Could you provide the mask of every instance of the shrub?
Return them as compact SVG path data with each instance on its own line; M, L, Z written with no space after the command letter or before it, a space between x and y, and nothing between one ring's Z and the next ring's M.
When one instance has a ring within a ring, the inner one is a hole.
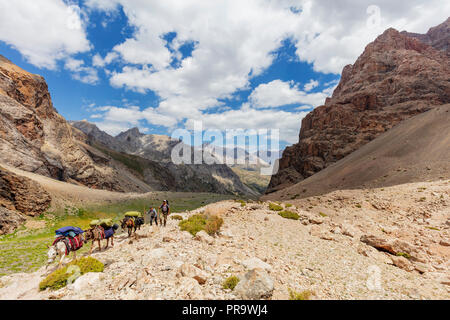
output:
M283 207L277 204L273 203L269 203L269 209L273 211L282 211L283 209Z
M362 207L361 204L356 204L355 207L360 208Z
M225 280L222 285L223 289L229 289L234 290L234 289L240 280L237 276L231 276L226 279Z
M66 286L69 278L74 275L75 272L71 271L69 268L74 265L78 267L79 271L78 276L82 275L89 272L103 272L105 266L101 262L94 258L90 257L84 258L84 257L78 260L73 261L64 267L53 272L40 282L39 287L41 291L49 288L52 290L57 290Z
M288 203L284 206L287 208L289 208L293 206L292 204Z
M408 253L403 252L399 252L395 255L397 256L401 256L404 257L408 259L412 258L411 257Z
M204 229L208 234L212 236L218 233L223 223L223 219L217 216L218 215L213 215L207 217L206 225L205 225Z
M289 219L297 220L299 219L299 215L297 213L290 211L284 210L286 211L279 212L278 214L284 218Z
M183 220L183 217L179 215L173 215L172 214L171 219L178 220Z
M312 294L313 293L309 290L305 290L300 292L296 292L290 288L288 290L289 292L290 300L309 300Z
M192 216L185 220L179 222L179 226L181 230L190 232L194 237L199 231L203 230L206 224L206 216L202 214L197 214Z

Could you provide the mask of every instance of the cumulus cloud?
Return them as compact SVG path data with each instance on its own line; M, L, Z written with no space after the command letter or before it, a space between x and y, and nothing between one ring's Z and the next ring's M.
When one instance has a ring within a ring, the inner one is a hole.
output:
M91 47L86 35L82 13L79 7L61 0L42 0L38 1L18 0L0 0L0 40L10 45L16 49L32 64L41 68L56 69L57 61L78 53L89 51Z
M299 89L299 84L295 84L293 81L287 82L279 80L275 80L265 84L261 84L253 90L249 98L249 100L254 108L268 108L279 107L291 104L302 104L315 107L323 104L328 96L330 96L335 87L328 87L321 92L311 93L305 92L311 90L314 86L318 85L318 81L311 81L304 86L309 90L303 91Z
M307 93L308 92L315 88L319 86L319 82L315 80L311 79L308 83L304 85L304 89Z
M72 77L77 80L89 84L94 84L98 83L99 79L97 70L91 67L85 66L84 61L79 59L67 58L64 67L68 70L72 72Z
M142 133L146 131L143 120L149 124L166 127L173 127L177 122L172 118L156 112L154 108L147 108L142 110L137 106L118 107L116 106L102 106L94 108L94 114L90 117L93 119L101 119L103 120L94 123L102 130L112 135L116 135L133 127L139 127Z
M113 48L111 54L118 54L125 66L109 73L111 85L144 93L151 90L161 98L159 106L153 111L179 122L192 118L203 118L216 121L218 125L237 121L235 115L246 116L255 114L256 110L263 116L272 115L293 118L294 113L282 111L260 110L295 103L300 105L298 110L323 104L326 97L331 95L336 83L325 84L322 92L310 92L320 84L314 79L300 88L298 84L276 80L259 86L251 93L249 109L230 110L214 115L207 111L212 108L227 108L221 101L232 97L237 91L249 89L251 78L260 74L272 64L275 52L288 37L297 48L296 54L300 60L311 64L316 72L339 74L346 64L353 63L368 43L390 26L415 32L426 32L429 27L444 21L450 8L450 3L443 4L440 0L423 1L419 0L406 0L394 1L382 0L340 1L284 0L276 1L264 0L230 1L222 0L202 2L191 0L177 1L87 0L89 8L109 12L121 6L130 24L136 30L133 35ZM179 49L184 43L197 43L189 56L182 59ZM293 131L288 139L292 142L297 135L300 122L298 120ZM165 36L171 32L175 38L169 42ZM247 121L247 128L251 127L252 121ZM104 60L97 59L101 66ZM175 60L180 63L173 66Z
M280 140L290 143L294 143L298 142L299 125L308 112L302 112L292 113L280 110L267 109L263 110L256 109L245 103L239 110L231 110L218 114L204 114L201 119L203 125L203 129L215 129L219 130L240 129L252 129L256 130L261 129L280 129ZM188 119L186 123L186 128L192 128L194 119Z

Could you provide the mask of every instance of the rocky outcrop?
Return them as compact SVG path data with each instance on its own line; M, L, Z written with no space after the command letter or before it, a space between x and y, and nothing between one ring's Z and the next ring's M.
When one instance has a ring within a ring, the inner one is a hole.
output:
M404 120L450 101L450 60L447 54L449 32L447 20L443 25L430 29L429 33L421 37L399 32L392 28L387 30L372 43L367 46L364 52L353 65L346 66L343 70L340 82L332 96L326 100L325 105L318 107L303 119L298 143L286 149L279 161L279 172L271 178L267 193L279 190L307 178L343 158Z
M18 176L0 167L0 206L12 210L18 211L28 216L36 216L46 211L49 207L51 200L50 195L37 183L27 178Z
M0 234L7 234L12 232L25 220L24 216L36 216L46 211L50 207L51 198L49 194L37 183L27 178L18 176L1 167L0 168Z

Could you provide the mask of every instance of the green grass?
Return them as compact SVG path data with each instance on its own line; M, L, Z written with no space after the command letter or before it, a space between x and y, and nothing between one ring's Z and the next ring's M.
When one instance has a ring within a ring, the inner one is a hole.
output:
M312 294L313 293L309 290L305 290L300 292L296 292L290 288L288 290L289 292L290 300L309 300Z
M288 203L284 205L286 206L284 207L289 208L293 206L293 205L289 203Z
M273 211L282 211L283 209L283 207L275 203L269 203L269 209Z
M49 288L52 290L57 290L61 288L66 286L69 278L72 277L72 280L78 276L91 272L103 272L105 266L101 262L96 259L91 257L87 257L74 261L70 263L64 267L53 272L40 282L39 287L41 291ZM78 272L72 271L78 269ZM76 266L76 269L71 266Z
M183 217L179 215L171 215L170 218L176 220L183 220Z
M226 279L225 280L222 285L223 289L227 289L234 290L234 289L239 282L241 280L236 276L231 276Z
M288 219L297 220L299 219L299 215L297 213L290 211L285 210L278 213L278 214L284 218Z
M319 215L323 217L327 217L328 215L322 212L319 212Z

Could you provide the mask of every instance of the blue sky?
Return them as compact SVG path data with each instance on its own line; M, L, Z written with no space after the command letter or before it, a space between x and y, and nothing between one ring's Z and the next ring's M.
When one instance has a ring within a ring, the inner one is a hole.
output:
M395 5L388 1L346 1L337 6L334 1L279 0L220 1L168 0L164 1L100 0L66 1L61 0L17 1L0 0L0 53L22 68L46 77L55 108L68 120L87 119L112 135L138 125L142 132L171 135L176 128L192 128L193 120L202 120L204 129L280 129L280 149L297 141L302 118L315 107L323 104L326 97L331 95L340 77L340 72L345 65L354 61L368 43L390 26L415 32L426 32L428 28L444 21L450 5L433 6L434 1L398 1Z

